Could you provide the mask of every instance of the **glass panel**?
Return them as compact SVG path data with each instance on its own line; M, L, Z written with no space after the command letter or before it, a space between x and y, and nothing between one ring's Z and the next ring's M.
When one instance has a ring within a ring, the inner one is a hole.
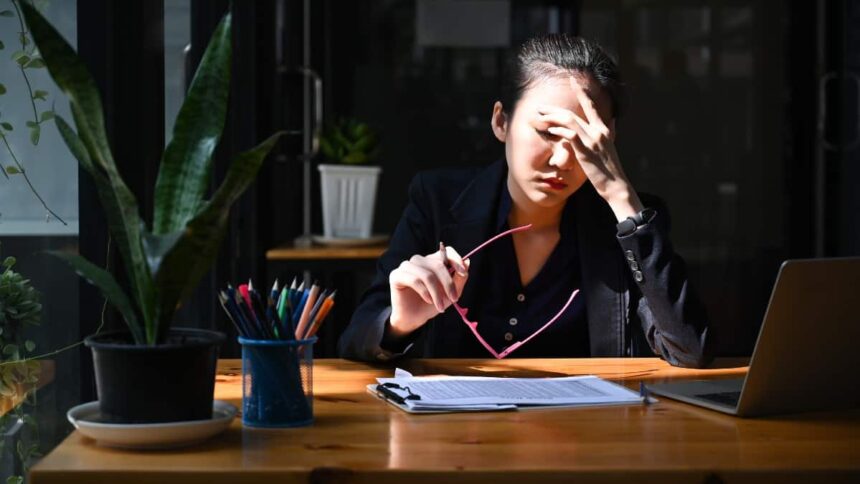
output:
M26 324L10 316L9 307L22 307L22 301L11 296L8 287L12 273L6 272L4 285L0 285L0 322L1 372L3 381L0 392L0 477L22 476L32 463L59 443L72 429L64 417L67 410L80 402L80 363L77 349L66 348L79 340L78 277L65 264L45 254L44 250L78 250L78 167L46 112L52 109L71 123L68 102L53 82L46 69L32 66L22 70L14 60L22 50L29 57L34 57L32 40L28 35L23 46L20 19L12 2L2 1L0 10L12 12L0 17L0 80L6 91L0 98L0 122L6 123L0 147L0 165L16 174L0 178L0 260L13 255L17 260L12 269L30 282L38 293L42 307L39 324ZM76 1L71 1L36 2L48 19L72 45L76 44ZM36 374L10 362L17 359L42 355ZM27 374L36 375L38 391L28 391ZM38 128L32 126L38 115ZM32 132L38 129L38 141Z
M190 46L190 22L191 0L164 0L164 52L165 126L165 141L169 142L172 137L173 124L185 95L187 85L192 79L186 79L186 62L188 50Z
M615 11L611 10L598 10L596 9L592 11L582 12L580 26L580 35L586 38L594 40L598 42L612 55L617 57L616 31L618 27Z
M355 116L379 130L381 142L378 163L385 167L380 183L377 217L374 224L380 227L393 227L406 201L406 190L396 185L419 170L454 164L481 165L502 155L502 145L493 137L489 124L493 104L500 94L505 56L509 48L538 33L571 32L576 28L576 8L570 4L498 0L462 1L425 1L397 0L382 2L364 0L345 6L342 2L330 1L320 6L326 23L313 49L321 49L325 60L319 65L325 86L326 121L342 116ZM611 17L600 17L599 29L610 29L613 21Z
M5 87L5 94L0 95L0 119L3 138L0 144L0 163L8 173L25 172L0 178L0 234L7 235L74 235L78 233L77 163L68 151L51 119L42 120L45 112L53 110L71 123L68 104L44 68L21 68L12 58L23 52L32 57L33 45L29 36L25 36L27 44L21 45L21 26L17 13L10 2L2 2L0 10L9 10L13 16L0 18L0 40L5 48L0 51L0 81ZM45 13L72 46L76 45L76 2L52 2L46 5ZM33 136L34 130L38 131L38 139ZM38 128L29 127L38 121ZM49 209L56 214L51 216Z
M714 323L722 328L721 349L726 354L750 351L780 259L785 255L785 226L776 204L786 202L788 195L781 181L783 166L780 139L765 136L780 129L762 129L762 119L774 123L782 122L780 88L783 82L780 71L760 67L765 61L761 36L781 37L782 33L778 26L760 34L756 29L765 29L764 21L757 16L762 2L746 1L725 8L718 3L690 6L682 2L583 2L582 21L612 12L618 19L629 18L635 28L632 35L620 28L613 31L620 52L632 52L632 65L621 60L621 71L630 89L630 111L619 121L618 150L625 168L637 190L662 196L670 206L673 222L672 241L687 262L695 285L702 295ZM780 42L768 41L768 60L784 55L770 47ZM778 19L782 11L768 6L768 17ZM592 29L583 24L584 35Z

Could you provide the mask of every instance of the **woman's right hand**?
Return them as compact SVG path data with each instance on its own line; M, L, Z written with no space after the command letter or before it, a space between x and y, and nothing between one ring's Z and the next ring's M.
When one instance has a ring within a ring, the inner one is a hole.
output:
M441 313L459 299L468 277L469 260L464 261L458 253L450 246L425 256L414 255L390 273L389 280L392 309L390 320L391 329L394 337L402 337L421 327L430 319ZM454 271L449 273L449 267Z

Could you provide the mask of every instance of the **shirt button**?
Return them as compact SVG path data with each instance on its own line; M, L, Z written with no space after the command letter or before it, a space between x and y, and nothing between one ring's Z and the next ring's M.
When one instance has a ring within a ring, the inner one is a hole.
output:
M636 282L642 282L644 278L644 277L641 271L635 271L633 274L633 276Z
M634 271L638 271L639 269L638 263L635 261L630 261L629 264L630 268Z
M516 298L518 302L523 302L525 299L525 295L521 293L519 294L517 294Z
M510 318L509 323L511 326L515 326L518 322L517 318Z
M635 260L635 257L632 251L630 250L626 250L625 252L625 256L627 259L627 260L631 261Z
M513 337L513 334L509 332L505 333L504 338L506 341L512 341Z

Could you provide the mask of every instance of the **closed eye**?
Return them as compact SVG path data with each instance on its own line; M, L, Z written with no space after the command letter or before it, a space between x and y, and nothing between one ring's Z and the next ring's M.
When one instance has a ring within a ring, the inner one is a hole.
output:
M536 129L535 128L536 133L537 133L544 139L550 140L554 140L558 138L558 136L551 133L547 131L543 131Z

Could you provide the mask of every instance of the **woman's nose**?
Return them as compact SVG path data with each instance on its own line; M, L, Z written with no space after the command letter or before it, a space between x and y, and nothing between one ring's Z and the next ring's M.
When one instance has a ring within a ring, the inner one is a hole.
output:
M572 168L576 162L575 155L573 152L572 148L568 142L560 141L553 145L551 156L548 164L561 170L566 170Z

